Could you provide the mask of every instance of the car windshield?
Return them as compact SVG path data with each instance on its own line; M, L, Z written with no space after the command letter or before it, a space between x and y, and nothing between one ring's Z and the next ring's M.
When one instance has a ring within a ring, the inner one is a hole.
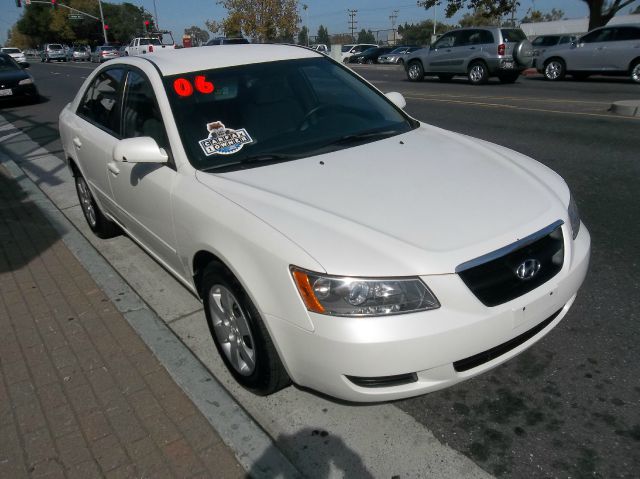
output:
M17 48L3 48L2 51L3 53L12 54L18 54L22 52Z
M407 49L407 47L398 47L390 52L390 54L399 54L404 53Z
M49 50L62 50L62 46L58 44L52 44L48 46Z
M341 48L341 52L344 53L346 53L350 51L353 46L354 45L343 45Z
M179 132L190 161L197 169L224 171L296 159L334 151L406 132L416 127L418 123L406 116L387 99L348 70L323 57L253 64L165 77L165 85Z
M19 66L10 56L6 55L1 55L0 58L0 72L5 71L9 71L20 70Z
M377 47L373 47L371 48L365 49L362 53L361 51L361 55L365 55L374 54L378 49Z

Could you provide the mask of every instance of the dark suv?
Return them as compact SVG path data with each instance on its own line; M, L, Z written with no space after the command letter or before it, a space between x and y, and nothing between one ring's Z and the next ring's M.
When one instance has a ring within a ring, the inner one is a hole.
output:
M437 76L443 81L449 81L454 75L466 75L471 83L477 85L486 83L491 76L496 76L504 83L514 83L522 71L532 65L533 49L522 30L512 28L490 27L473 27L454 30L442 35L431 47L415 51L407 56L404 65L409 81L421 81L425 75Z

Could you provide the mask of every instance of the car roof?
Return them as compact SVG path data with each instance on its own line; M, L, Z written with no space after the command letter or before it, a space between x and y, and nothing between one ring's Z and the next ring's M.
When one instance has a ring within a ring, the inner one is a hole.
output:
M305 47L286 45L262 44L230 44L220 46L213 49L201 47L178 49L167 49L159 51L153 55L145 56L145 59L155 64L160 71L162 75L166 76L196 71L275 61L306 58L324 58L324 55Z

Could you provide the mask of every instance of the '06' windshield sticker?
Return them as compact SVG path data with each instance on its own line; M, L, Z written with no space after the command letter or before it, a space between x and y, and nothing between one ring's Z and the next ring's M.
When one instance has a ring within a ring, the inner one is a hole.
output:
M241 150L244 145L253 141L246 129L236 129L226 128L222 122L217 121L206 124L209 135L206 139L200 140L199 144L206 156L217 155L215 154L225 155L234 154Z

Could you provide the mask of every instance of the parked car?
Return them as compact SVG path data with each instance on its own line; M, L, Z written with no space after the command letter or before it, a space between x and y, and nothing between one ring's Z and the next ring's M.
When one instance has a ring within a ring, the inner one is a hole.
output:
M565 35L560 34L556 35L541 35L537 37L531 42L534 50L534 58L531 66L536 69L537 61L537 57L545 53L548 49L552 49L567 44L569 44L577 39L577 37L573 35Z
M329 49L327 45L325 44L315 44L311 46L311 48L322 53L326 53L325 54L329 53Z
M246 38L240 37L218 37L210 40L206 43L206 46L218 45L239 44L249 44L250 42Z
M134 38L125 48L124 53L125 56L150 54L159 51L167 49L173 49L177 48L169 31L164 33L166 34L160 35L160 34Z
M28 63L24 52L18 48L12 47L4 47L0 49L0 53L5 53L12 57L17 63Z
M32 102L37 102L40 97L33 78L25 69L30 65L25 62L18 64L8 53L0 53L0 103L4 100L23 99Z
M355 54L348 58L348 63L372 64L378 63L378 58L379 56L390 52L394 47L372 47L358 54Z
M616 25L596 29L584 35L576 41L559 48L547 51L537 59L537 68L539 72L544 74L545 78L552 81L562 80L567 73L578 79L583 79L594 74L623 76L628 75L633 82L640 83L640 25Z
M91 59L91 55L89 50L85 47L81 47L76 47L72 49L72 60L75 61L88 61Z
M421 49L409 54L405 60L405 70L410 81L422 81L425 75L434 75L439 77L441 81L449 81L456 75L466 75L471 83L475 85L485 84L492 76L498 77L502 83L514 83L522 71L532 65L533 49L522 30L513 28L489 27L475 27L454 30L444 34L429 49Z
M362 52L367 49L379 46L375 44L348 44L341 47L341 57L343 62L348 63L348 59L353 55L358 54Z
M95 62L100 63L119 57L118 47L113 45L103 45L101 46L96 46L91 55L91 62Z
M401 46L396 48L390 52L382 55L378 59L378 63L385 64L404 64L404 58L410 53L420 49L422 47L412 46Z
M67 61L67 57L64 49L62 45L53 43L43 45L43 49L40 53L41 58L41 62L50 62L53 60L65 62Z
M422 123L404 113L405 100L399 92L383 94L348 68L311 49L286 45L252 44L220 49L192 48L151 55L116 59L93 70L76 96L60 113L59 132L88 225L101 238L125 231L203 301L212 341L230 372L241 385L259 394L269 394L293 382L342 399L354 401L382 401L428 393L480 374L521 353L551 331L567 313L587 272L591 242L566 183L548 167L504 147Z

